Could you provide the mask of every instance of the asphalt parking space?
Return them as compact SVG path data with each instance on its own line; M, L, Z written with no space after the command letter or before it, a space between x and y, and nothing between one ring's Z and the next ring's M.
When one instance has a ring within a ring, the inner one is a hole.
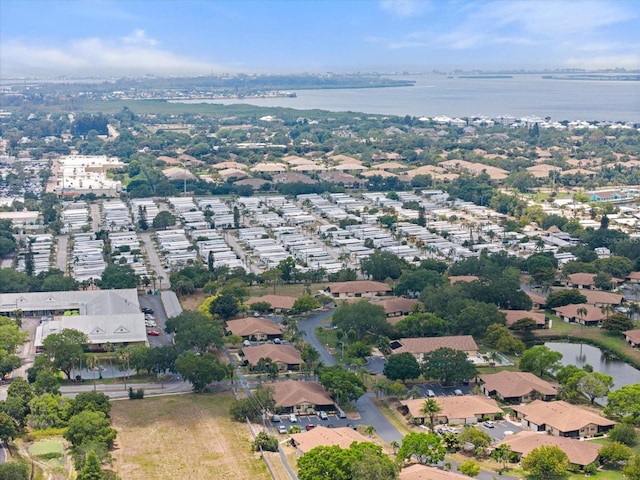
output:
M273 423L272 424L276 430L279 425L285 425L289 429L290 427L298 425L304 431L307 425L312 424L316 426L322 426L332 428L347 427L349 424L358 425L357 421L346 418L340 419L337 414L329 414L327 420L323 420L317 415L313 415L295 416L299 420L296 422L291 422L288 415L280 415L281 422Z

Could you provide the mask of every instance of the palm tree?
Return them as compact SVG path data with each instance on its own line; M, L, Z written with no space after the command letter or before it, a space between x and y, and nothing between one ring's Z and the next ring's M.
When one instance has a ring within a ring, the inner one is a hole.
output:
M379 398L381 394L385 396L388 392L388 382L382 381L378 381L372 386L373 390L376 395L376 398Z
M366 433L369 438L372 438L374 433L376 432L376 427L372 425L369 425L365 427L365 435Z
M606 304L601 307L601 311L605 316L605 318L608 318L615 310L613 306L609 304Z
M588 312L586 308L585 307L581 307L576 310L576 312L577 316L581 319L580 320L581 325L584 325L584 318L587 314Z
M432 398L426 399L419 412L424 415L429 417L431 429L432 432L435 432L434 427L434 420L436 415L440 413L442 409L438 402Z

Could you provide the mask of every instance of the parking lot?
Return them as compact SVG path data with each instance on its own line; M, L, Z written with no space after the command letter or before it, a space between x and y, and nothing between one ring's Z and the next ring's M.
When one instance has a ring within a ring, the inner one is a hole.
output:
M504 420L502 421L494 421L494 427L490 428L486 427L483 422L476 425L477 428L484 431L490 435L495 441L499 441L503 440L505 436L517 433L523 429L510 422Z
M358 422L347 418L340 418L336 412L332 414L328 414L328 418L326 420L322 420L318 415L306 415L302 416L296 415L297 422L291 422L288 414L279 415L281 422L275 422L271 421L271 425L276 431L280 425L286 426L287 430L291 427L297 425L301 427L302 431L305 431L307 425L323 426L329 428L349 427L356 426L359 424Z
M419 385L416 386L420 392L421 397L428 397L427 391L432 390L436 397L449 396L454 396L456 390L460 390L464 396L465 395L470 394L473 387L473 385L469 384L468 385L462 384L451 386L443 386L439 383L429 383L425 384Z

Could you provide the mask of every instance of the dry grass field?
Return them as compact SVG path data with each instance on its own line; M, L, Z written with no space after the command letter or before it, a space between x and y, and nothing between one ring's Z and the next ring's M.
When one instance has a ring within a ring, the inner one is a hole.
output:
M209 479L237 479L266 480L270 479L263 461L250 451L250 435L245 425L231 422L227 412L233 397L231 392L199 395L182 395L150 398L139 401L118 401L112 403L113 426L119 431L113 453L114 469L121 478L150 480L159 479L186 480Z

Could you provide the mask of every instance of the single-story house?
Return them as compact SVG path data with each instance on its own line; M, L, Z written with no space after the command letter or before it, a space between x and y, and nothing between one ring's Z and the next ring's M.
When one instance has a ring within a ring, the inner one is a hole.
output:
M307 414L313 414L318 411L326 411L335 409L334 402L328 392L324 389L320 383L308 381L287 380L280 382L275 382L268 385L274 392L275 405L278 412L286 413Z
M279 369L284 371L299 370L301 365L304 363L299 352L291 345L281 344L274 344L268 343L256 346L243 347L242 351L245 359L249 365L253 366L257 365L260 359L269 359L278 366Z
M595 283L596 274L588 273L575 273L568 276L568 279L564 283L568 288L587 289L592 290L596 288ZM616 285L624 280L618 278L612 277L610 282L614 285Z
M632 347L636 347L640 346L640 329L632 329L634 330L629 330L624 332L626 342L630 344Z
M524 293L531 299L532 303L532 308L537 309L541 309L545 307L546 303L546 297L542 295L537 294L531 291L525 291Z
M514 453L518 454L519 459L525 457L534 449L543 446L556 446L566 453L570 463L579 467L583 467L592 463L597 460L602 445L586 442L580 442L574 439L563 437L552 436L544 433L539 433L528 431L522 431L512 435L507 435L497 446L505 444L509 446Z
M584 290L579 292L587 298L587 303L599 307L606 305L618 306L622 304L624 300L624 296L620 294L596 290Z
M482 383L481 388L484 394L488 396L496 396L503 401L511 403L524 403L532 400L535 398L540 398L547 401L555 398L557 394L556 388L548 382L528 372L520 372L502 371L494 374L483 374L478 376Z
M330 284L326 287L325 292L329 293L334 298L351 298L372 297L376 296L387 295L391 293L391 288L386 283L366 280L357 281L338 282Z
M587 304L570 304L561 307L557 307L553 310L559 318L565 322L582 324L586 326L598 326L605 317L605 315L599 307Z
M461 424L473 424L478 422L484 417L496 418L503 416L503 411L494 399L475 395L465 395L461 396L446 396L434 398L441 407L441 411L435 418L436 423ZM429 417L424 415L420 411L425 402L424 398L402 400L401 403L415 419L420 419L425 423L429 423Z
M527 318L534 320L538 329L543 329L547 324L546 317L544 313L524 310L499 310L505 314L506 320L506 325L511 328L515 323L522 319Z
M408 315L416 311L416 308L421 305L421 301L417 299L401 298L396 297L374 302L375 305L381 305L384 309L387 317L395 317Z
M545 402L540 400L536 400L527 405L520 405L512 407L523 426L533 431L545 431L554 436L578 438L583 437L589 437L605 433L611 429L617 422L609 420L588 410L560 401Z
M469 480L469 477L458 473L416 463L402 469L399 474L399 480Z
M265 295L258 297L252 297L247 300L246 304L250 305L261 302L268 303L271 305L271 309L275 312L281 312L288 311L292 309L296 299L295 297L280 295L271 294L273 295Z
M291 443L296 448L298 455L303 455L318 446L337 446L344 449L349 448L353 442L361 443L366 442L371 442L371 440L350 427L330 428L322 426L318 426L308 431L291 435Z
M279 325L268 319L253 317L247 317L228 321L227 320L226 330L232 334L237 335L245 339L253 339L257 341L260 341L277 338L282 336L282 331Z
M635 271L631 272L627 275L626 280L628 280L629 283L640 283L640 271Z
M462 335L458 336L429 337L417 338L402 338L391 342L391 347L394 354L409 352L414 354L420 361L424 353L428 353L441 348L449 348L464 351L469 356L476 356L478 352L478 347L475 341L471 335Z

